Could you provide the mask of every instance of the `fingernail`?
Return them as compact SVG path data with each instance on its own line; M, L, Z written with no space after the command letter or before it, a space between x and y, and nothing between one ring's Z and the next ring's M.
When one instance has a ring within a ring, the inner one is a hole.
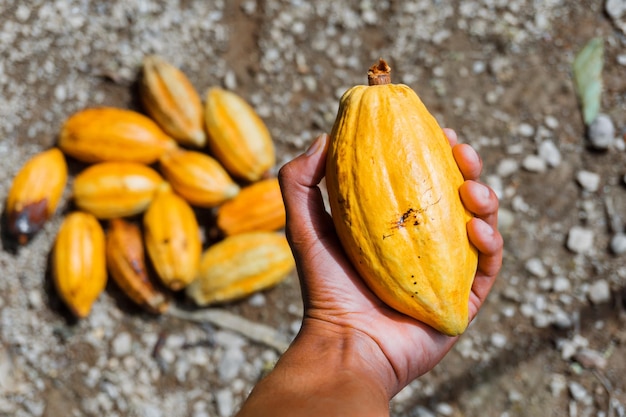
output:
M474 184L474 192L479 196L481 200L487 200L491 197L490 189L486 186L480 183L476 182Z
M325 142L327 136L326 134L322 134L316 138L310 146L305 153L306 156L311 156L318 152L322 147Z
M476 231L478 232L482 235L490 236L494 235L494 229L487 223L483 220L479 219L475 219L475 226L478 230Z

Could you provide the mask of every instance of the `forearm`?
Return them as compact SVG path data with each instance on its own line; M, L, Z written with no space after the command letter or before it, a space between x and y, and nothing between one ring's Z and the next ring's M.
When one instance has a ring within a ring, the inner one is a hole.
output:
M372 358L379 356L380 352L367 352L372 348L365 343L361 343L358 337L335 334L330 338L327 329L304 329L277 363L273 371L255 387L237 417L274 417L289 416L294 417L317 416L351 416L380 417L389 415L388 405L390 388L386 386L384 373Z

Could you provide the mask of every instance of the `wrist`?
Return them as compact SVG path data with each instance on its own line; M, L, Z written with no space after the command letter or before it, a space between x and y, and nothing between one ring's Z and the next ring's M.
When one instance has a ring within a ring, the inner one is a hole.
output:
M238 416L296 416L300 417L325 415L329 417L351 415L378 417L389 415L388 404L394 388L388 386L385 367L372 358L382 358L381 362L386 361L383 354L367 336L356 330L313 319L305 319L301 331L289 348L280 359L271 373L255 387Z

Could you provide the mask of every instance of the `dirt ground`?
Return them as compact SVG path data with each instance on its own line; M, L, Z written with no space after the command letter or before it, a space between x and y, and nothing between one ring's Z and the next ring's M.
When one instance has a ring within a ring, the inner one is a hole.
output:
M380 56L387 57L397 74L396 80L411 85L443 125L454 128L484 159L483 178L501 197L501 231L505 239L504 269L481 313L451 353L429 374L415 381L392 401L393 416L626 416L626 258L609 250L610 237L623 230L626 221L626 35L600 1L299 1L192 2L0 2L0 197L4 203L13 175L31 155L54 144L62 122L75 110L101 104L141 110L136 94L136 76L143 54L158 52L185 71L200 92L212 85L223 85L251 101L272 132L278 152L277 168L305 149L315 135L331 129L339 96L350 85L364 82L365 69ZM70 319L50 284L47 256L63 214L71 209L69 190L59 212L29 244L16 250L3 224L0 250L0 416L108 415L226 415L236 408L275 354L270 348L244 339L233 343L244 355L231 378L219 373L226 354L233 344L213 326L200 326L167 316L155 318L130 305L112 284L94 307L94 316L78 323ZM602 111L612 119L617 139L607 151L590 149L570 69L574 56L592 37L602 36L604 48ZM260 297L225 306L230 311L293 336L302 311L296 273ZM582 227L594 234L591 247L581 254L571 250L567 242L573 228ZM159 334L178 341L166 346L171 357L165 366L153 357ZM559 161L546 164L540 146L549 141L556 146ZM587 189L577 178L583 172L597 174L601 186ZM116 357L117 335L130 335L129 352ZM611 214L621 219L620 230L611 229Z

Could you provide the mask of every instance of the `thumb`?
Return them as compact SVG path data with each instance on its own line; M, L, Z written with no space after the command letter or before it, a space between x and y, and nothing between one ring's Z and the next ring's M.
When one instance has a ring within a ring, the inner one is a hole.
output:
M321 192L318 185L324 176L325 170L327 149L329 140L328 135L323 134L316 138L307 151L286 164L280 170L278 176L287 215L286 226L286 232L296 256L300 256L312 249L317 243L335 233L331 218L325 209Z

